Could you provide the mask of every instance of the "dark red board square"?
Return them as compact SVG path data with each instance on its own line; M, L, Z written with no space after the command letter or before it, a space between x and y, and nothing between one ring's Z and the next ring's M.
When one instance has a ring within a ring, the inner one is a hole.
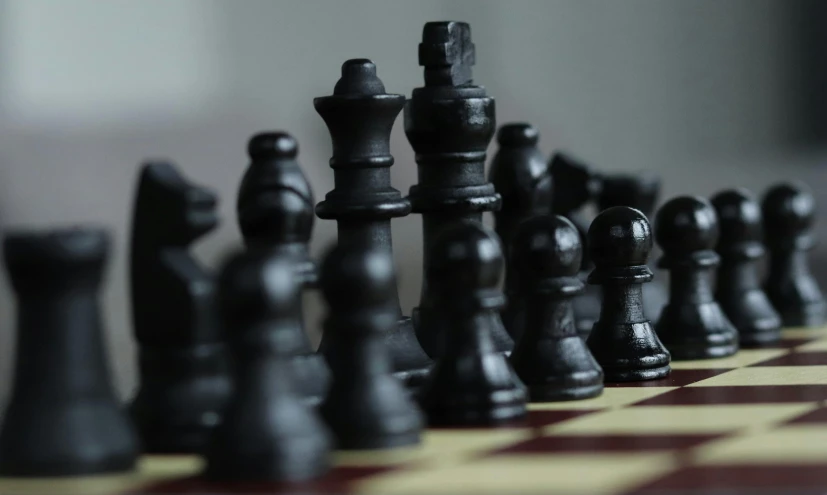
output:
M667 377L662 379L636 382L607 382L604 387L613 388L640 387L673 387L677 386L682 387L709 378L713 377L732 370L732 368L727 369L673 369Z
M827 385L783 385L781 386L721 386L699 387L687 387L676 389L636 403L632 406L692 405L785 403L802 402L817 402L827 397Z
M491 455L528 454L592 453L603 452L609 453L626 452L640 452L669 450L673 451L693 448L710 441L722 438L725 434L661 434L627 435L618 434L616 435L565 435L543 436L526 440L502 449L494 451Z
M808 366L827 365L827 352L792 352L778 357L750 365L750 367L794 366Z
M392 466L373 466L369 467L337 467L321 479L298 483L254 483L250 482L232 483L216 483L207 481L199 477L189 477L165 481L134 491L128 491L125 495L176 494L196 494L225 495L258 494L279 495L345 494L350 492L350 485L355 481L396 469Z
M729 465L691 466L674 471L655 481L628 492L626 495L648 495L665 494L730 495L776 493L780 495L808 495L823 494L827 488L827 463L808 465Z
M827 424L827 408L823 407L806 413L788 421L787 424ZM826 489L824 493L827 493Z

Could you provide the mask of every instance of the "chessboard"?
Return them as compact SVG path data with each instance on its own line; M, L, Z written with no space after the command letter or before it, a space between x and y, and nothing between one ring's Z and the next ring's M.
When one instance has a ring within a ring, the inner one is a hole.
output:
M779 343L757 349L745 349L731 357L707 360L672 362L673 371L667 379L640 382L607 384L603 394L590 400L532 404L526 421L497 428L428 429L419 447L380 451L336 452L334 469L321 479L299 484L214 484L199 479L203 461L196 456L144 456L136 473L127 475L38 479L0 479L0 493L17 495L212 494L311 494L315 493L409 495L489 494L630 495L705 494L750 495L769 493L796 495L825 493L827 475L827 328L808 329L790 328Z

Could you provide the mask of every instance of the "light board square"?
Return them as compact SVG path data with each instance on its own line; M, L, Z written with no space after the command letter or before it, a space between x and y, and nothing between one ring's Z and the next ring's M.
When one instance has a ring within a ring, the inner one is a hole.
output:
M784 427L747 436L738 436L710 442L694 451L693 456L696 461L703 464L737 464L760 463L779 464L788 463L793 464L812 463L823 464L827 458L827 426L797 425Z
M530 404L528 409L535 410L595 410L616 408L625 406L664 393L677 389L678 387L615 387L611 388L605 388L602 394L597 397L583 400Z
M827 366L781 366L740 368L688 385L688 387L719 386L736 386L740 385L761 386L806 385L822 385L827 384Z
M725 358L687 361L674 361L669 365L674 369L714 369L737 368L753 364L780 356L788 352L786 349L742 349L737 354Z

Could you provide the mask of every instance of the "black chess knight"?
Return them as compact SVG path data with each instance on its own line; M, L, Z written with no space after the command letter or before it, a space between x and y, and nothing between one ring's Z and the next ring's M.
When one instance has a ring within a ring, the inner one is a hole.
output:
M130 408L145 449L149 452L200 452L218 421L230 390L230 384L224 347L215 322L213 277L189 253L190 245L217 226L216 206L218 200L212 191L186 181L172 164L152 161L141 168L135 202L132 229L130 274L133 324L138 347L139 388Z
M427 279L427 272L431 263L429 246L441 230L464 219L480 223L484 212L498 210L502 198L486 179L484 170L487 148L495 130L495 105L482 86L473 84L472 67L475 61L475 53L469 24L461 22L430 22L425 24L419 50L419 64L424 67L425 86L414 89L404 108L405 133L414 151L418 169L418 183L411 187L409 195L413 212L422 215L425 275L419 307L414 312L416 334L424 350L433 358L441 354L443 330L438 327L439 319L434 316L432 295ZM514 344L500 321L498 328L492 329L496 348L502 352L509 352Z
M250 164L241 181L236 207L239 226L246 246L252 249L267 249L272 255L283 259L293 266L299 283L305 288L315 286L317 276L315 263L311 260L308 247L314 222L314 200L312 190L297 161L298 143L292 136L283 132L263 132L253 136L249 141L247 149L250 160ZM309 403L318 404L325 394L328 378L328 371L322 357L314 352L305 330L300 300L299 319L291 332L283 334L285 338L290 334L291 369L297 388Z
M314 106L327 125L332 139L333 153L330 164L334 171L335 186L316 207L316 214L323 219L336 219L339 243L362 242L370 246L392 252L391 219L408 215L411 209L410 201L391 186L390 168L395 161L390 152L390 134L397 116L404 106L405 96L386 93L382 81L377 77L375 64L365 59L352 59L343 64L341 77L335 86L333 95L314 99ZM419 385L427 374L431 361L418 342L411 318L403 316L396 287L392 285L390 297L397 316L397 325L386 333L385 338L397 377L413 386ZM328 355L327 339L324 335L319 349Z

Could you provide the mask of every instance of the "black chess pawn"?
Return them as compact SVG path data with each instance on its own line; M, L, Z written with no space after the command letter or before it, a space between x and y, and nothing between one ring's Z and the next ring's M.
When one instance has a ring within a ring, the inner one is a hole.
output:
M811 272L807 252L813 248L816 242L813 232L813 222L815 214L815 201L809 188L801 183L783 183L770 188L765 194L762 204L763 223L765 230L765 244L769 251L769 272L765 284L765 289L770 300L780 315L785 326L801 326L810 327L824 325L827 308L820 287Z
M643 213L630 207L617 206L604 210L593 221L588 232L588 247L596 267L589 276L588 283L602 286L603 297L600 314L587 340L590 350L603 369L606 381L638 381L662 378L670 373L670 355L658 338L644 314L642 284L652 281L653 275L646 263L652 247L652 237L649 223Z
M299 318L301 283L289 261L275 257L268 250L254 249L231 257L223 266L218 285L221 322L233 361L234 389L222 423L215 429L206 453L207 463L204 475L210 479L224 481L299 481L319 477L329 469L331 444L330 434L314 410L296 391L290 371L296 322Z
M589 224L582 210L600 196L602 184L599 175L590 167L571 155L561 152L557 152L550 158L549 169L554 184L552 198L552 213L566 217L573 223L580 233L582 242L584 246L579 278L585 281L593 267L586 243L586 236ZM576 326L582 338L586 339L599 315L602 296L598 286L587 285L584 291L573 299Z
M539 136L536 128L526 123L512 123L501 126L497 134L498 150L491 163L488 178L502 197L502 208L495 213L495 229L502 242L506 260L510 259L510 245L513 233L520 222L535 215L546 215L551 213L551 197L552 183L545 157L537 147ZM516 280L507 262L505 282L505 292L508 303L502 314L504 326L515 341L519 338L518 329L522 327L521 320L524 316L522 301L514 296L516 289Z
M598 212L614 206L626 206L634 208L642 212L651 223L653 219L657 202L660 195L661 185L660 176L647 172L640 172L636 173L626 173L604 174L600 176L601 188L597 199ZM645 317L651 321L658 321L661 312L667 303L669 294L666 286L656 277L650 282L643 285L644 311ZM658 235L656 229L654 235Z
M312 191L297 161L298 145L293 137L283 132L264 132L251 137L247 149L251 162L241 181L237 202L238 223L247 247L269 249L272 255L285 259L293 266L298 280L305 287L313 287L316 283L316 267L309 255L309 243L314 222L314 199ZM293 376L298 389L309 403L318 404L325 395L329 374L322 356L314 352L304 328L303 316L294 327L289 343L284 343L285 350L292 354L291 364Z
M720 260L714 249L719 235L717 215L711 204L703 198L683 196L672 199L660 208L655 219L655 237L663 252L658 266L670 272L670 298L656 325L657 334L675 360L688 360L724 357L736 353L738 349L738 333L715 299L713 292L712 275Z
M417 336L424 350L434 359L441 354L443 330L438 326L439 317L431 310L432 297L427 275L430 263L430 245L441 230L457 222L467 220L481 223L483 213L500 209L501 198L492 184L486 181L485 170L486 151L495 130L495 100L488 96L484 87L474 84L472 70L475 60L475 47L471 39L471 28L466 22L426 22L419 47L419 64L424 67L425 86L414 89L404 108L405 133L414 151L418 169L418 183L410 188L409 196L413 212L423 216L424 272L420 304L413 313ZM499 320L498 327L492 330L496 349L509 353L514 343Z
M320 407L320 413L334 434L338 449L371 449L388 448L419 443L423 422L422 415L400 381L393 376L393 367L384 337L398 322L397 302L395 296L396 280L392 257L387 250L354 241L346 244L341 243L327 254L321 268L320 285L329 309L324 325L325 335L328 342L327 358L330 365L332 380L328 395Z
M187 181L171 163L151 162L143 165L138 183L133 215L130 262L130 276L133 328L138 347L139 386L130 408L145 451L153 453L197 453L203 450L212 430L219 422L231 389L226 353L216 322L213 277L189 252L190 245L216 227L218 220L216 212L217 198L213 191Z
M409 215L411 208L410 201L391 186L390 168L394 162L389 143L392 127L405 102L405 96L386 93L382 81L377 77L375 64L365 59L352 59L343 64L341 77L335 86L333 95L314 99L314 106L327 124L333 144L333 156L329 162L334 171L336 186L315 209L319 218L337 220L339 243L362 241L373 247L392 251L391 219ZM398 297L397 286L388 287L398 322L384 334L397 377L414 387L422 383L432 363L418 342L411 317L403 316ZM327 338L323 335L320 350L328 355Z
M440 356L423 391L422 403L429 422L434 425L484 425L513 421L526 415L526 389L510 366L505 355L497 349L492 338L493 330L499 322L499 311L504 303L504 297L498 286L503 260L499 241L494 232L476 222L461 222L442 232L431 245L428 281L434 296L434 310L443 323L440 327L446 331L444 352Z
M722 260L717 275L716 299L739 333L739 339L742 347L758 346L775 342L780 339L781 318L770 302L760 283L757 262L764 256L765 250L762 242L763 232L760 207L751 194L742 188L720 192L711 199L719 220L721 233L716 248Z
M561 216L542 215L528 219L519 225L512 239L510 268L514 271L519 281L519 287L515 294L525 303L525 316L522 320L521 334L510 357L513 368L527 388L531 401L536 402L581 399L597 396L603 391L603 372L576 330L571 299L583 290L584 284L577 276L582 258L582 245L579 232L570 221Z
M44 232L8 232L4 242L6 268L17 299L17 347L12 389L0 432L0 475L34 477L86 475L130 471L135 465L139 450L137 434L125 411L121 408L112 385L104 345L98 294L109 249L109 236L105 231L93 228L77 228Z

